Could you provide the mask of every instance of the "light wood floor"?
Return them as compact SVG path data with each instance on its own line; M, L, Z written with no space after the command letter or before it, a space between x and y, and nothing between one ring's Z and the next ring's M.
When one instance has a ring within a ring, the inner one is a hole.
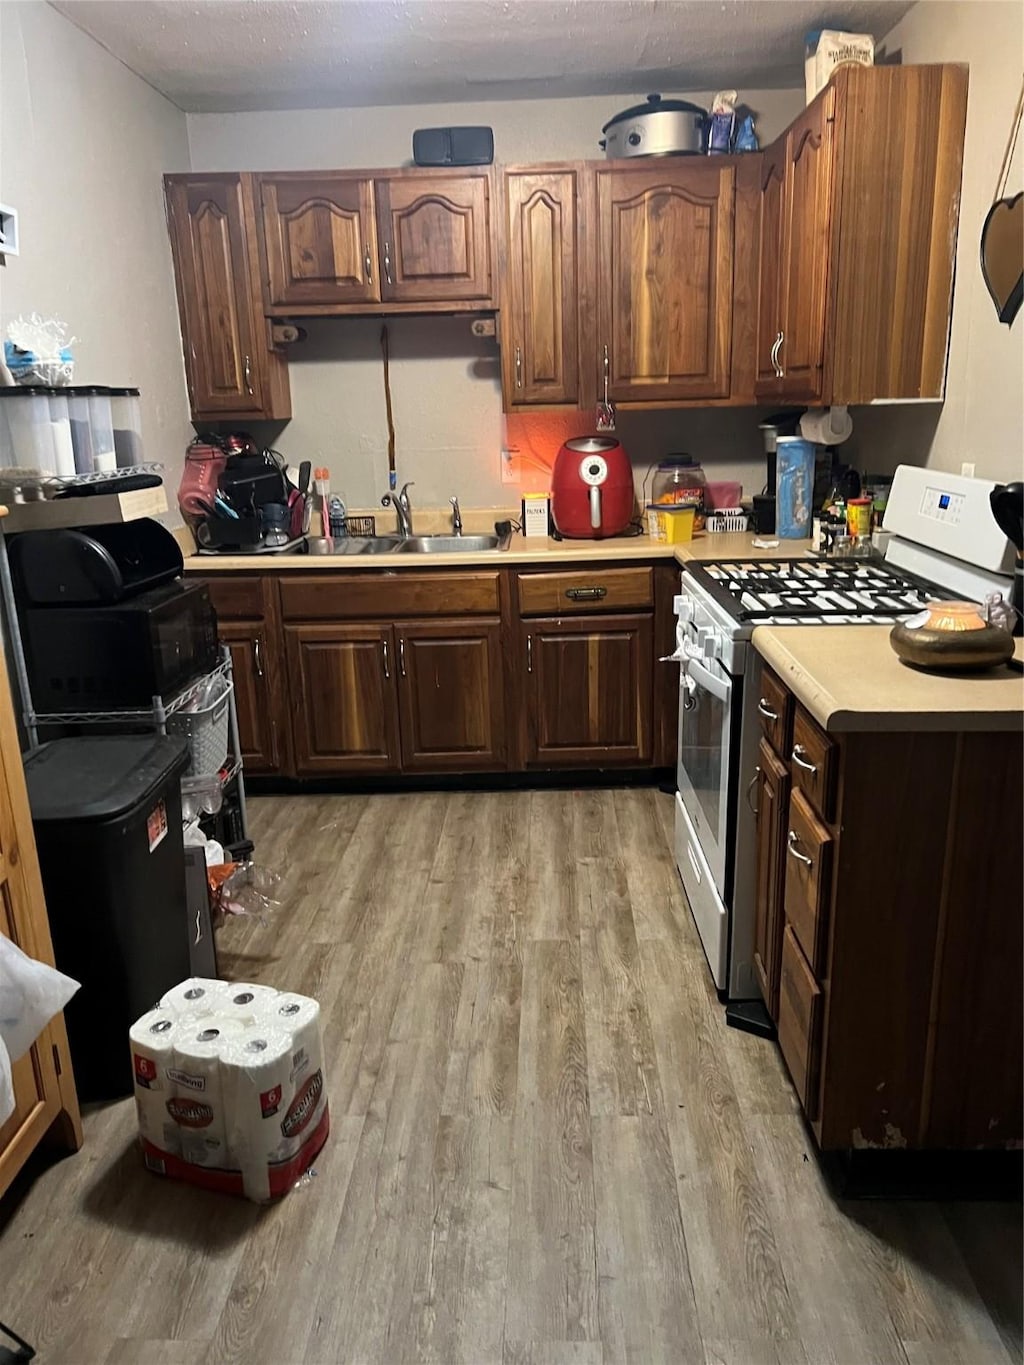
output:
M427 1361L551 1365L670 1361L696 1365L1000 1365L1020 1359L1021 1209L1002 1205L836 1204L826 1192L773 1044L726 1029L668 852L671 800L651 790L279 798L253 801L253 823L262 860L284 871L284 904L271 923L235 920L220 937L225 973L311 993L322 1002L333 1129L312 1181L269 1209L163 1182L140 1168L130 1101L89 1113L83 1152L39 1174L17 1203L0 1207L0 1313L40 1348L40 1364L196 1365Z

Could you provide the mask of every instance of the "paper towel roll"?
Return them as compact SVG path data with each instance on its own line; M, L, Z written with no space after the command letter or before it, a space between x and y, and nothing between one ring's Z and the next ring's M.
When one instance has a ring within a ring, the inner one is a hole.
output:
M281 992L269 1011L260 1016L270 1024L288 1032L292 1039L291 1083L297 1088L304 1082L305 1078L318 1068L322 1068L322 1045L320 1027L320 1006L316 1000L299 994Z
M264 1012L272 1008L280 993L274 988L256 983L224 983L224 1000L219 1008L226 1014L234 1016L247 1025L257 1022Z
M223 1090L221 1058L229 1041L241 1035L245 1028L239 1020L218 1013L178 1024L173 1037L173 1062L166 1070L173 1092L167 1103L167 1111L178 1127L181 1155L184 1160L202 1166L225 1167L230 1163Z
M294 1089L290 1082L292 1038L286 1032L258 1024L245 1029L240 1037L233 1038L223 1049L223 1101L227 1115L227 1136L233 1164L241 1171L245 1196L262 1202L270 1198L270 1166L284 1160L297 1149L297 1144L282 1133L282 1124L294 1095Z
M178 1126L167 1110L167 1102L174 1094L173 1084L168 1077L166 1069L174 1063L174 1038L181 1019L170 1010L159 1008L142 1016L129 1030L129 1036L134 1082L134 1090L140 1134L163 1151L178 1155L181 1149ZM191 1021L184 1021L187 1028Z
M206 1015L216 1012L224 1000L227 984L218 980L198 977L194 977L185 980L164 994L158 1006L180 1015Z

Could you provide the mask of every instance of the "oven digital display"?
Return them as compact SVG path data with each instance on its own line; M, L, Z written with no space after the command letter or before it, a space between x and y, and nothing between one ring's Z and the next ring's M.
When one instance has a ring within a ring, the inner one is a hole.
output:
M950 498L949 494L940 494L938 501L938 506L940 510L947 510L950 504Z
M946 491L940 488L930 487L925 489L920 508L920 515L936 521L954 526L959 524L965 505L965 499L963 494Z

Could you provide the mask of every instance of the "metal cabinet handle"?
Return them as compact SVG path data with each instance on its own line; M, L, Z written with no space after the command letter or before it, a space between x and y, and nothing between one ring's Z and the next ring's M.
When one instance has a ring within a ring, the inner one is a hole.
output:
M746 790L746 800L748 807L755 816L759 816L759 808L752 803L751 799L751 795L761 775L761 770L760 766L755 766L754 773Z
M573 601L594 601L603 599L607 594L607 588L599 586L591 587L571 587L565 590L566 598Z
M816 764L808 762L802 755L806 754L806 750L801 744L795 744L792 750L791 756L792 760L797 766L806 771L812 773L817 773L818 769Z
M527 673L532 675L533 669L533 650L532 635L527 635Z
M391 678L390 666L390 660L388 643L386 639L382 641L383 665L384 676L387 681Z
M407 678L405 663L405 644L404 637L399 637L398 647L399 659L399 673L402 678Z
M604 405L607 407L609 403L609 385L610 365L609 348L607 344L603 345L603 395Z
M372 260L368 243L364 245L364 264L367 283L372 284L373 280L372 273Z
M515 350L515 381L517 389L523 388L522 371L522 353L520 345L516 345Z
M779 336L777 354L777 360L778 376L780 379L785 377L785 368L781 360L781 354L785 339L784 331L780 331Z
M384 249L384 266L386 281L388 285L392 285L390 249L390 243L385 242Z
M261 679L265 676L262 662L261 641L259 636L255 636L252 643L253 647L254 665L256 676Z
M776 377L781 379L782 373L778 361L778 352L782 343L783 335L781 331L778 331L772 347L770 358L773 369Z
M766 700L763 697L758 699L757 708L758 712L764 717L770 721L775 722L779 721L779 714L770 708Z
M787 851L790 856L803 863L810 869L813 865L813 860L804 854L800 853L796 847L798 840L798 836L794 830L790 829L787 838Z
M250 357L247 353L244 357L244 380L247 392L251 397L254 393L252 384L251 365L251 361Z

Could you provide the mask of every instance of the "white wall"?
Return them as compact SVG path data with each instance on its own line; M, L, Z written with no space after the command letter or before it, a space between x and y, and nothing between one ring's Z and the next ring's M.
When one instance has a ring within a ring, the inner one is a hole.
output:
M0 2L0 200L19 209L22 253L0 265L0 324L33 311L63 319L75 336L76 382L139 387L142 397L146 457L165 461L172 505L186 444L191 434L169 245L163 216L162 173L189 168L185 115L42 0Z
M968 110L947 389L944 406L867 409L855 411L856 443L862 462L874 469L885 469L907 460L959 473L962 460L974 461L976 476L1008 481L1022 476L1024 454L1024 309L1010 329L999 323L980 270L979 253L981 229L992 200L1021 83L1024 48L1024 7L1016 0L920 0L885 39L887 53L901 52L903 63L968 62L970 67ZM1006 192L1010 196L1024 189L1024 135L1018 142Z
M630 101L617 96L448 105L197 115L187 117L193 170L398 166L409 163L413 130L418 127L482 123L494 128L496 160L506 163L596 157L602 124ZM416 481L414 502L438 506L455 491L467 506L502 505L518 494L499 482L499 450L507 438L552 459L563 436L588 429L587 417L516 419L507 433L502 419L497 347L493 340L474 340L465 318L390 318L391 371L400 476ZM332 468L332 485L356 505L370 505L387 486L387 440L377 319L335 319L310 322L308 341L292 349L290 367L294 417L286 427L258 431L293 460L307 458ZM755 410L624 414L620 432L641 473L651 460L671 451L688 450L706 460L710 478L739 479L747 493L761 490L764 468ZM804 106L801 90L748 93L763 142L773 139ZM705 91L689 97L706 106L711 96Z

